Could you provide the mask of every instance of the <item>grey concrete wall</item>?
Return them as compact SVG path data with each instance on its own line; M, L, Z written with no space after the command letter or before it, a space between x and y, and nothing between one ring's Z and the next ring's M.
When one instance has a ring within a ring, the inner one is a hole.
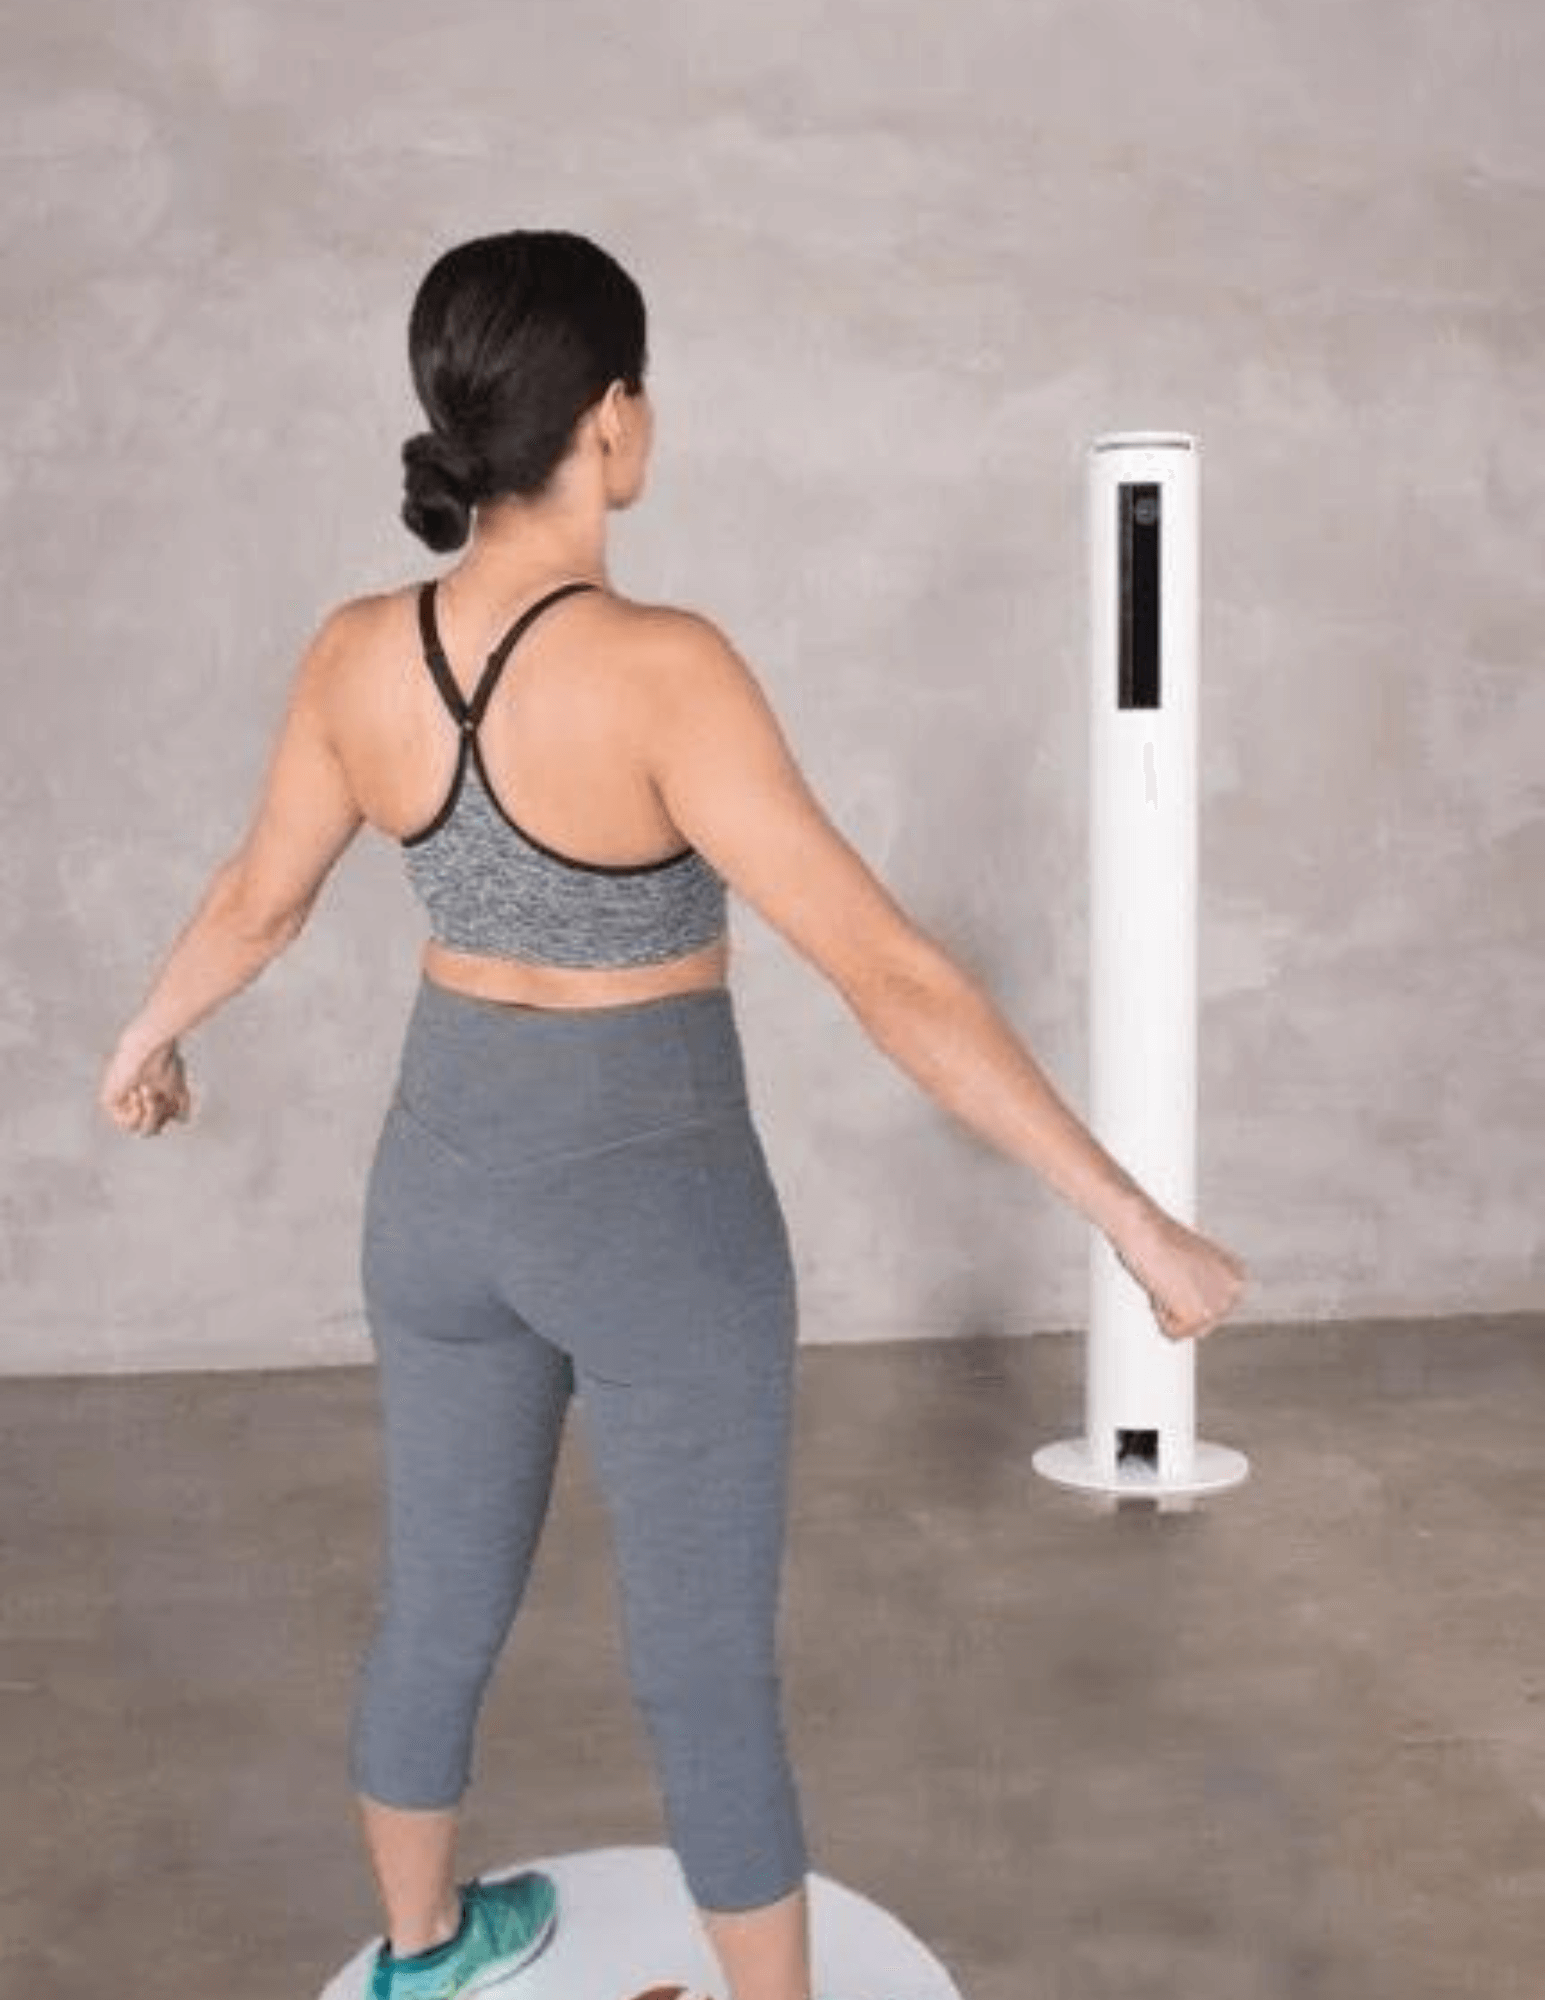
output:
M661 448L651 504L620 528L618 581L719 617L753 658L830 808L917 916L984 974L1071 1099L1086 1102L1082 452L1103 429L1191 429L1204 449L1200 1221L1251 1261L1258 1318L1513 1311L1545 1305L1538 1194L1545 1098L1541 1051L1545 328L1545 22L1533 0L1078 4L1078 0L778 0L418 4L395 0L69 0L7 17L0 74L5 838L0 854L4 1370L120 1369L363 1358L354 1257L362 1183L413 983L421 926L391 850L367 835L294 951L188 1044L201 1121L151 1146L96 1123L92 1095L104 1051L207 875L242 830L295 654L327 605L426 569L396 520L398 443L413 425L402 333L415 280L449 240L516 223L586 229L631 263L651 299ZM872 1051L829 988L742 912L738 987L758 1103L798 1244L810 1341L1073 1326L1084 1302L1084 1226L1033 1179L955 1129Z

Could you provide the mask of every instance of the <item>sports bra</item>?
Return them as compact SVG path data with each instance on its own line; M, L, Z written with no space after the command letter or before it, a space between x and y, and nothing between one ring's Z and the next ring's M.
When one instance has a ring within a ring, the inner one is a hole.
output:
M561 854L523 830L498 801L482 756L478 732L510 653L536 619L564 598L595 586L575 581L558 587L522 613L490 656L470 702L463 701L441 644L435 616L435 582L429 581L419 590L418 617L426 664L460 733L458 760L447 796L432 822L400 842L410 882L428 910L434 937L452 950L559 966L593 968L647 965L677 958L719 940L725 929L726 886L717 871L691 846L658 862L618 865L581 861Z

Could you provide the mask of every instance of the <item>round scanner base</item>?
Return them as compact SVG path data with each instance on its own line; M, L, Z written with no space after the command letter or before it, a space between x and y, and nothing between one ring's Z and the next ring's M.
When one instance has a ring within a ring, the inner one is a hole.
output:
M654 1986L681 1985L719 2000L728 2000L728 1990L672 1848L630 1846L539 1857L515 1866L480 1871L481 1879L496 1882L534 1868L552 1877L558 1892L557 1926L548 1945L497 1992L526 2000L630 2000ZM812 1871L806 1876L812 1952L812 1990L819 2000L963 2000L943 1966L897 1918L853 1891ZM366 1944L325 1987L320 2000L366 2000L380 1936Z
M1032 1462L1036 1473L1065 1488L1106 1495L1139 1498L1193 1497L1229 1490L1247 1481L1250 1463L1242 1453L1227 1447L1199 1442L1195 1445L1192 1469L1187 1477L1163 1477L1149 1461L1129 1458L1119 1464L1113 1476L1097 1462L1086 1438L1046 1445L1035 1453Z

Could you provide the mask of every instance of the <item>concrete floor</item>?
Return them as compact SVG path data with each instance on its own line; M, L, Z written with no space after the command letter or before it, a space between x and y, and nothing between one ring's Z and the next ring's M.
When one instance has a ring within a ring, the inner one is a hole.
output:
M1031 1449L1079 1427L1080 1346L1068 1337L805 1350L783 1630L789 1723L816 1866L897 1912L951 1968L968 2000L1540 2000L1545 1967L1545 1322L1515 1319L1239 1330L1202 1352L1203 1435L1250 1452L1252 1482L1189 1513L1101 1509L1030 1474ZM0 1400L0 1993L35 2000L171 1994L204 2000L308 2000L379 1923L342 1762L354 1669L371 1624L376 1553L374 1376L353 1371L5 1382ZM607 1535L576 1405L538 1570L486 1709L461 1861L466 1873L544 1852L665 1838L621 1663Z

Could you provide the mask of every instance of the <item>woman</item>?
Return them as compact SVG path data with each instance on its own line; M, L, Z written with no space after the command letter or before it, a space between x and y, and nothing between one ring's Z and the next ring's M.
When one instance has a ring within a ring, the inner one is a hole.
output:
M617 1543L631 1686L653 1742L672 1843L736 2000L810 2000L804 1833L783 1737L775 1641L796 1324L788 1241L748 1105L728 979L725 885L739 892L837 987L880 1049L977 1134L1028 1164L1106 1233L1172 1339L1204 1335L1235 1306L1245 1273L1238 1261L1158 1208L1065 1107L984 992L907 918L811 796L751 671L702 617L622 599L607 584L606 520L641 494L651 445L643 302L633 281L595 245L570 234L513 232L453 248L426 275L410 317L412 375L431 428L405 445L405 523L437 552L471 546L439 582L350 603L328 618L300 665L261 806L116 1048L100 1100L122 1130L150 1136L191 1110L178 1039L250 980L298 935L330 870L365 821L399 842L434 931L368 1190L362 1279L383 1397L389 1553L382 1619L363 1665L351 1733L351 1772L387 1922L371 1988L376 2000L448 2000L533 1957L555 1922L553 1885L533 1872L508 1885L454 1884L455 1810L469 1780L475 1715L522 1595L544 1518L567 1400L578 1390Z

